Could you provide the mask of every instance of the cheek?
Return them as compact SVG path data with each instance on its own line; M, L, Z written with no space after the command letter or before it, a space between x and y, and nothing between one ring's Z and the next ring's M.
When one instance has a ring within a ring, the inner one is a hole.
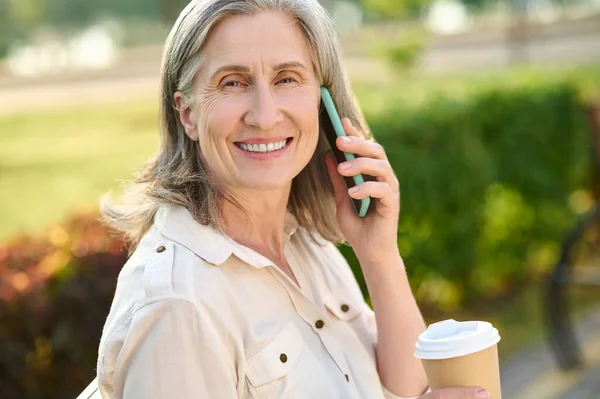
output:
M307 93L306 95L296 97L287 104L289 104L290 114L295 124L302 134L304 139L305 145L315 146L316 144L319 132L319 110L316 98L317 96L312 93Z
M314 151L316 148L319 136L319 114L315 103L314 106L309 106L302 110L303 111L300 117L299 126L303 135L305 135L306 141L305 141L310 150Z
M243 105L234 98L223 96L216 96L212 95L202 99L200 106L202 113L199 119L198 124L200 131L201 147L204 142L212 141L213 145L224 140L234 131L237 124L241 117L243 110Z

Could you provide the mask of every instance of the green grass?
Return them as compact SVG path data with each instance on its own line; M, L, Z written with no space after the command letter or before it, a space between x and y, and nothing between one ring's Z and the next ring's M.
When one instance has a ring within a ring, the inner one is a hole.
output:
M156 101L142 101L125 107L113 105L74 108L35 113L31 112L0 118L0 229L0 240L19 233L35 233L54 223L62 220L76 207L97 204L99 197L108 190L119 187L118 179L128 179L134 170L154 152L158 142Z

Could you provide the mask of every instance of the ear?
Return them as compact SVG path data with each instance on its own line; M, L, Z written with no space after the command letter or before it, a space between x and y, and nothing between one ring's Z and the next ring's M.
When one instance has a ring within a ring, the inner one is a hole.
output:
M182 124L188 137L194 141L198 141L199 137L198 132L196 128L195 116L194 112L190 106L186 105L185 98L182 92L177 91L174 95L174 100L179 116L180 121Z

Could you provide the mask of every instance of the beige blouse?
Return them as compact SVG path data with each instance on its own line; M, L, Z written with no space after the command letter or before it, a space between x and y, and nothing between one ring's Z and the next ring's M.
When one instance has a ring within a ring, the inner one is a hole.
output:
M381 385L376 366L375 349L377 334L374 313L364 301L358 285L345 259L332 243L324 241L315 244L289 213L286 219L285 256L301 288L262 255L196 222L184 207L163 207L157 212L154 223L120 273L114 299L101 338L97 368L98 387L103 398L147 399L170 398L179 399L282 398L399 399Z

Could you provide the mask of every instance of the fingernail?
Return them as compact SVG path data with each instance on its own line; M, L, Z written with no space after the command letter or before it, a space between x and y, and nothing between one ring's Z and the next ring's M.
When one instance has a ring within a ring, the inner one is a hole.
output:
M345 136L341 136L341 140L346 143L352 142L351 141L351 139L349 137Z
M349 191L350 194L354 194L358 193L359 189L359 188L355 186L355 187L350 188Z
M490 394L485 390L480 390L476 392L476 397L479 399L490 399Z
M342 171L345 171L350 169L351 165L351 164L347 162L344 162L339 165L339 166Z

